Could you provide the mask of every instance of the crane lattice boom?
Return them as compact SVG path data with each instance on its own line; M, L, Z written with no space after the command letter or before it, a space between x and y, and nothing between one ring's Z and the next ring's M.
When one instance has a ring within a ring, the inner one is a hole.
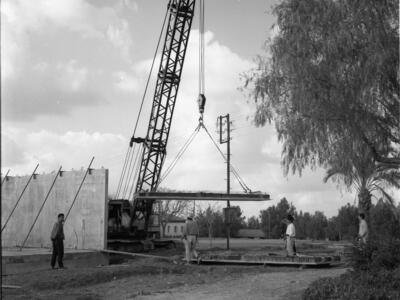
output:
M136 193L146 191L156 191L165 157L170 128L181 77L187 46L193 18L195 5L196 0L170 0L169 5L169 14L167 28L157 80L147 134L145 139L136 138L132 138L133 141L138 141L142 142L144 146L136 188ZM146 227L152 210L153 201L135 200L134 207L134 215L140 214L144 215Z

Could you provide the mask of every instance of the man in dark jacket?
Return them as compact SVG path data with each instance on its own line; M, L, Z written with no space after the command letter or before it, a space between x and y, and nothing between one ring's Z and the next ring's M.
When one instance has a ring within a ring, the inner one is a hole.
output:
M54 270L55 266L56 260L57 258L59 268L62 269L64 268L63 262L64 248L64 243L63 245L64 237L63 225L64 223L64 214L60 213L58 216L58 220L54 225L51 233L51 237L53 248L52 256L51 261L51 266Z

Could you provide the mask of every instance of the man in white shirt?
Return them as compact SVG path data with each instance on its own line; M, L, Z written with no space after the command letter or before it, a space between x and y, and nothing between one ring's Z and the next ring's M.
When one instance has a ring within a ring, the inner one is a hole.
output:
M196 250L197 239L199 234L198 224L194 221L192 216L188 216L183 230L183 234L182 238L184 242L185 248L185 257L188 264L190 263L192 258L194 258L198 259L198 254Z
M368 237L369 234L368 227L367 223L365 219L365 215L364 213L360 213L358 217L359 221L359 232L358 237L361 245L366 244Z
M285 238L286 236L286 246L287 256L294 256L296 255L295 240L296 231L295 233L295 227L293 223L294 219L292 215L288 214L287 219L289 223L287 226L286 233Z

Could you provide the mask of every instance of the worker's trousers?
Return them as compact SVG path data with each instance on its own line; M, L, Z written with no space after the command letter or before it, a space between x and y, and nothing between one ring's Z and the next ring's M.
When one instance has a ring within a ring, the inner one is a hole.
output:
M56 261L57 258L58 266L61 268L63 268L63 262L64 248L63 239L60 239L59 238L52 240L53 248L53 249L51 261L51 267L54 268Z
M198 254L195 248L196 247L197 239L196 235L187 235L186 239L184 240L185 248L186 260L188 263L190 262L192 258L197 258L198 256Z
M287 255L289 256L293 256L296 254L295 239L293 237L289 237L289 235L286 239L286 247Z

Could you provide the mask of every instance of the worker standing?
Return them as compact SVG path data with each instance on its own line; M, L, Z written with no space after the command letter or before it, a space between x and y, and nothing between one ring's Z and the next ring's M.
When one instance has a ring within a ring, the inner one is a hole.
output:
M296 233L295 231L295 227L293 223L294 219L292 215L290 213L287 217L288 223L285 236L286 240L286 246L287 256L295 256L296 254L295 237Z
M196 250L197 239L199 234L198 224L194 221L192 216L188 216L186 221L185 224L182 238L184 242L185 248L185 258L188 265L190 263L192 258L198 259L198 254Z
M58 214L58 219L57 221L54 225L51 233L51 237L53 248L52 256L51 261L51 266L53 270L55 267L56 260L57 258L59 268L62 269L64 268L63 261L64 250L64 246L63 242L65 237L64 236L63 226L64 222L64 215L65 214L62 213Z
M359 218L359 232L358 237L360 245L361 246L366 244L368 238L369 232L367 223L365 219L365 214L363 213L359 213L358 220Z

